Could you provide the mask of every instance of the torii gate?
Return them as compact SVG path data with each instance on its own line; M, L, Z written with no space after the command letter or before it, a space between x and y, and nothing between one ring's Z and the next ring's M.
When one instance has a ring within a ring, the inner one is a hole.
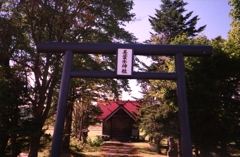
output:
M171 80L177 80L177 94L179 110L180 128L181 133L182 153L184 157L192 157L192 149L189 124L188 113L186 90L185 78L184 69L184 56L211 56L212 52L212 46L186 45L156 45L134 44L116 44L112 43L110 44L90 43L46 42L37 42L37 52L42 53L65 53L64 64L62 74L58 104L56 121L54 131L51 153L51 157L60 157L61 146L62 142L64 123L67 104L67 100L70 82L70 78L115 78L138 79L148 79ZM123 52L122 50L130 51L130 57L134 55L143 55L147 56L151 55L166 56L175 56L175 73L168 73L150 72L152 73L144 72L132 72L132 67L128 67L131 73L126 73L126 69L119 72L105 71L85 71L81 70L73 71L72 68L73 57L73 53L88 54L117 54L121 56Z

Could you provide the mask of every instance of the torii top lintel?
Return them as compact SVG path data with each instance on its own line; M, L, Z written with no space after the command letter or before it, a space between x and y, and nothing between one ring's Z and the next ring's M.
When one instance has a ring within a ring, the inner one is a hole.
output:
M64 53L68 50L72 51L73 53L90 54L116 54L117 49L120 48L133 49L134 53L134 55L158 55L173 56L177 54L177 53L181 53L185 56L211 56L212 54L212 48L211 46L199 45L161 45L139 44L127 44L105 43L83 43L61 42L38 42L37 45L37 52L42 53Z

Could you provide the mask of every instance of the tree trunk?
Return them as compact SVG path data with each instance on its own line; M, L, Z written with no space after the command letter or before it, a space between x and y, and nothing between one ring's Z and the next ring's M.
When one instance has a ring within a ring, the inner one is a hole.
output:
M16 135L11 135L11 157L17 157L18 156L17 145L16 139Z
M74 116L74 130L75 134L74 132L75 136L74 134L75 138L78 138L79 133L78 132L79 126L79 122L81 117L79 117L79 115L77 111L76 110L76 109L73 110Z
M78 129L77 128L79 128L77 127L79 125L77 124L77 120L75 119L75 126L74 126L74 130L75 130L75 138L77 138L78 135ZM76 118L76 117L75 117Z
M181 138L181 134L179 134L178 145L178 157L182 157L182 144L181 141L182 143Z
M38 147L39 149L41 135L34 135L36 136L32 135L30 138L30 148L28 157L38 157Z
M81 117L81 118L79 130L79 137L78 137L80 141L82 139L82 135L83 123L83 118L84 116Z
M9 136L5 134L3 135L2 133L0 136L0 142L1 140L0 145L0 154L3 156L5 156L6 152L5 153L6 148L9 138Z
M68 103L67 108L65 121L64 136L62 147L62 150L68 151L70 148L70 138L71 132L72 120L73 104L74 103Z
M221 139L221 146L220 155L225 157L229 157L229 155L227 151L227 143L225 139Z
M16 135L17 133L15 129L16 128L18 127L19 114L18 109L18 105L16 105L15 107L14 105L13 111L14 109L13 114L11 117L12 127L13 131L14 130L11 134L10 137L11 135L11 157L17 157L19 152L18 153L17 146L17 135ZM17 99L17 97L16 97L12 99Z
M9 120L9 115L7 114L1 113L0 122L1 127L0 130L0 155L5 156L6 152L6 148L8 143L8 141L10 137L9 132L11 128L11 124L10 126L11 122Z
M159 155L161 153L160 148L160 138L157 138L154 140L156 145L156 150Z
M81 118L80 128L79 133L79 140L83 139L82 138L83 133L82 130L85 129L86 125L85 127L86 123L84 122L86 122L85 118L86 120L86 114L84 111Z

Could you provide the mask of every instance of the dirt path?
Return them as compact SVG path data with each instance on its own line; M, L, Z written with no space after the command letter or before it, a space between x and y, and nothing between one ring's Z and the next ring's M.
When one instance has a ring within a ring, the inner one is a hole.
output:
M110 143L105 143L102 149L102 156L111 157L121 157L125 156L132 157L140 157L138 150L130 143L113 142L108 142Z
M101 152L92 152L84 153L86 157L165 157L167 156L157 154L154 152L149 151L149 144L147 143L126 143L111 141L104 143Z

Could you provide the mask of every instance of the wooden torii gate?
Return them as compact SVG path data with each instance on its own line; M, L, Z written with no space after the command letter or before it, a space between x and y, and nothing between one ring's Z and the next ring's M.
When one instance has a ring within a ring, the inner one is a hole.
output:
M64 64L62 74L59 97L58 102L57 112L52 145L51 152L51 157L60 157L61 148L65 116L66 111L69 87L70 82L70 78L115 78L138 79L148 79L171 80L177 80L177 94L179 110L180 128L181 133L181 137L182 153L184 157L192 157L192 149L189 124L188 113L186 90L185 78L184 69L184 56L211 56L212 52L212 46L186 45L156 45L134 44L110 44L90 43L46 42L37 42L37 51L40 53L65 53ZM175 73L143 72L132 72L131 75L119 75L113 71L96 71L76 70L72 70L73 55L74 53L85 54L117 54L118 49L125 49L132 50L133 55L143 55L147 56L151 55L166 56L175 56Z

